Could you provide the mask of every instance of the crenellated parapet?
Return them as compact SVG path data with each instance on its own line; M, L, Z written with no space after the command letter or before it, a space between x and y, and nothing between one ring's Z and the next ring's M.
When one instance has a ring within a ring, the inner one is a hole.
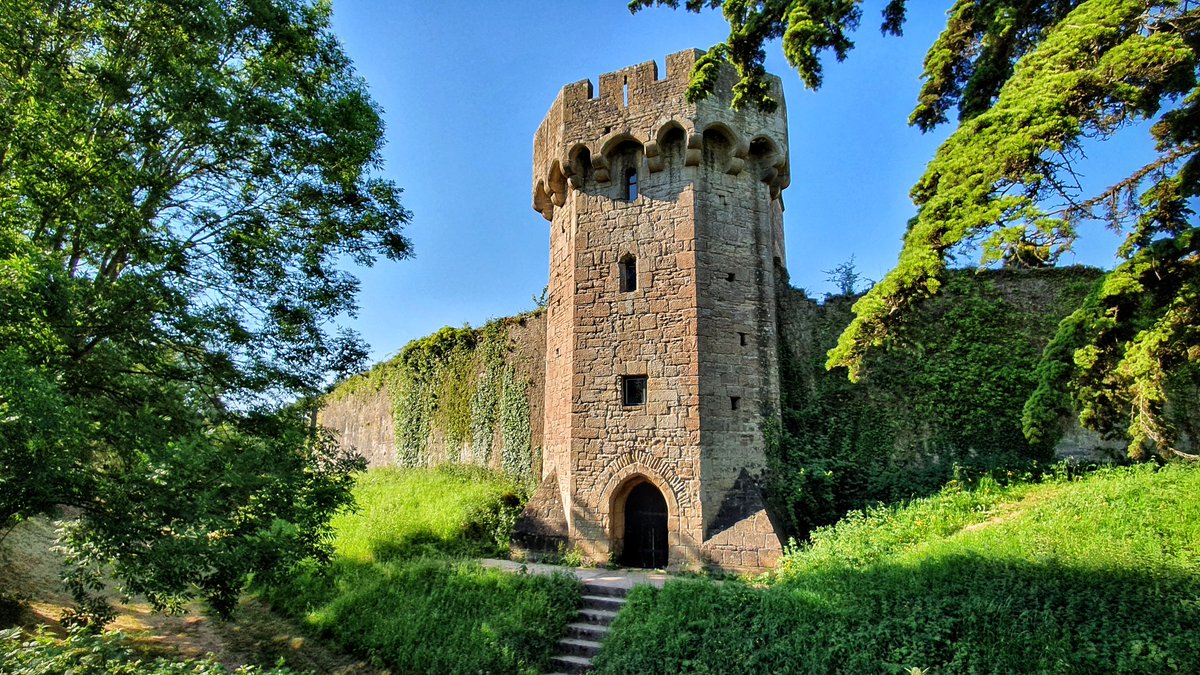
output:
M653 60L599 76L598 95L591 81L583 80L563 87L534 136L533 171L533 208L550 220L556 207L564 204L569 191L582 189L588 180L602 187L615 180L612 169L614 155L635 146L651 177L666 168L665 156L668 143L680 143L684 167L700 166L707 141L721 146L721 169L728 174L739 175L748 170L757 171L757 178L770 185L773 198L789 183L786 118L783 105L770 114L755 110L733 111L730 106L736 75L730 66L722 69L714 95L692 104L685 99L693 65L704 53L693 48L666 57L666 77L660 80L658 66ZM777 100L782 101L779 79L769 78Z

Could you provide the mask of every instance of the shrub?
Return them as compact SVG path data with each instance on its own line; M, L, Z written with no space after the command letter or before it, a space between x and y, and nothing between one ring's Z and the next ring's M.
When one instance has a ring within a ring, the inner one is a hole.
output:
M249 666L230 671L212 658L180 660L140 656L127 637L117 632L96 633L85 629L76 629L61 638L48 631L45 626L40 626L32 634L16 629L0 631L0 662L3 672L26 675L51 675L62 673L78 675L225 675L232 672L241 675L259 674L268 675L286 675L295 672L281 667L264 670Z
M595 663L599 673L666 672L721 673L795 672L808 673L906 672L914 668L940 673L1133 673L1200 672L1200 637L1193 628L1200 622L1200 555L1200 467L1173 466L1102 470L1080 480L1003 487L989 480L970 490L954 488L903 507L875 508L815 534L811 545L789 552L765 589L729 580L720 586L698 581L672 582L661 589L635 588Z

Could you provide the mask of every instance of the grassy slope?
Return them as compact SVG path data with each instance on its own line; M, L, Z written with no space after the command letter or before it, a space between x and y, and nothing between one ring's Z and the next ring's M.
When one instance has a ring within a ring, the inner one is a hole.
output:
M491 472L473 467L448 465L436 470L377 469L361 475L355 487L356 511L336 516L332 522L336 535L334 543L337 556L342 559L364 562L429 555L461 554L470 555L495 553L496 543L487 539L486 524L497 524L503 504L516 504L516 486Z
M617 622L598 662L600 672L800 672L885 673L917 668L936 673L1129 673L1200 672L1200 468L1174 465L1158 471L1146 466L1099 472L1077 481L1001 488L990 482L970 491L952 489L910 505L859 514L815 535L812 546L788 555L766 589L735 583L678 582L658 591L638 588Z
M379 470L368 473L355 488L360 510L337 519L336 559L327 575L304 571L284 586L263 591L274 607L306 621L346 650L369 658L377 665L398 672L532 672L543 666L579 601L578 583L566 577L516 576L482 568L460 556L496 553L492 530L503 527L511 510L502 507L512 501L514 486L488 472L461 467L444 467L433 470Z
M126 666L139 673L133 658L197 656L212 650L230 669L245 663L270 664L282 656L293 670L324 673L407 672L528 672L542 666L578 602L578 586L574 579L520 576L482 569L463 557L496 553L493 530L503 530L512 512L515 486L486 471L448 466L437 470L378 470L363 475L356 489L359 510L336 518L335 561L325 576L304 569L284 587L263 590L275 608L308 625L306 631L267 609L259 599L247 598L239 607L232 622L213 621L193 606L182 618L154 614L143 604L120 605L116 628L137 637L134 656L120 656L122 642L45 643L39 650L22 649L21 654L56 673L65 662L81 665L85 654L102 654L113 660L80 672L107 672ZM0 545L0 626L45 624L62 633L55 619L71 602L58 586L62 557L52 552L53 526L42 518L20 524ZM0 639L0 672L7 672L5 654L28 638ZM338 648L372 663L374 667L338 652ZM5 599L17 595L25 601L19 607ZM195 672L221 672L197 665Z
M200 603L191 603L181 615L156 614L142 599L124 601L110 593L118 618L106 628L130 637L134 656L129 659L118 658L121 643L117 637L94 638L107 647L97 650L88 637L56 645L44 640L38 649L24 650L20 656L8 652L32 637L35 626L48 626L52 635L65 636L67 631L58 620L73 602L60 583L63 570L62 554L54 549L55 527L49 519L38 517L19 523L0 543L0 629L15 626L26 628L27 634L7 640L0 639L0 673L9 666L22 672L64 672L55 658L68 660L74 652L80 673L109 672L127 666L139 672L148 670L147 661L160 657L173 660L202 658L210 653L230 671L246 664L268 666L282 658L293 670L345 675L378 672L360 661L338 653L306 635L302 628L270 611L262 602L245 597L228 622L204 614ZM107 656L111 660L90 670L82 664L84 654ZM18 659L40 659L41 671ZM142 666L129 665L135 659L142 659ZM198 665L196 672L209 672Z

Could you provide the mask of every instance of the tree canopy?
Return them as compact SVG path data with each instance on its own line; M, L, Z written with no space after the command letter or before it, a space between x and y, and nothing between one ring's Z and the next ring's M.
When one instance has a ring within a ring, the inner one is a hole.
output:
M947 26L926 54L923 82L910 123L926 131L948 121L951 109L958 112L958 126L942 145L911 192L918 213L908 224L897 266L856 303L854 320L829 355L828 367L847 367L851 380L860 377L864 354L899 337L911 305L939 291L949 264L962 253L979 250L981 264L1048 264L1075 242L1081 225L1104 224L1123 235L1118 264L1060 327L1038 366L1038 386L1024 408L1025 433L1032 442L1052 447L1061 436L1063 416L1074 411L1085 427L1125 437L1134 458L1149 452L1200 459L1180 448L1181 432L1166 421L1169 408L1191 405L1200 371L1200 245L1194 208L1200 181L1200 93L1197 76L1200 10L1191 0L955 0L948 12ZM862 21L862 0L789 0L771 3L740 0L686 0L688 11L721 8L731 27L730 37L697 62L689 97L703 97L715 83L713 64L728 59L740 75L733 104L774 108L763 75L764 43L781 37L784 54L810 88L821 86L823 52L842 60L853 46L848 36ZM1149 126L1158 156L1097 193L1085 193L1075 178L1086 145ZM882 6L882 32L900 35L907 2L891 0ZM633 0L631 11L656 4L678 7L678 0Z
M326 551L328 517L349 502L350 474L362 460L343 454L311 424L311 401L332 375L359 368L367 352L358 337L337 327L337 317L354 311L357 280L338 265L407 257L410 248L401 228L409 219L394 184L377 176L383 132L380 114L330 29L330 5L324 0L9 0L0 16L0 525L67 505L80 515L63 533L74 567L71 584L83 599L109 568L133 591L165 608L198 590L220 610L230 609L248 573L272 574L300 558Z

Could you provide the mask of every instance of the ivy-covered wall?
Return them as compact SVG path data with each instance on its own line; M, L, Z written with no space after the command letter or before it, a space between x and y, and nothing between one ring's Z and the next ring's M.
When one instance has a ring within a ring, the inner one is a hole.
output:
M1054 456L1030 448L1021 431L1022 407L1035 386L1034 367L1061 318L1075 308L1101 274L1092 268L1071 267L1029 270L952 271L941 294L923 303L890 347L872 352L860 383L850 384L844 370L825 371L826 354L852 317L853 297L832 297L820 304L793 288L781 294L780 312L783 424L771 454L770 493L787 532L802 536L814 527L833 522L845 512L878 501L887 502L930 493L951 480L956 466L974 471L1008 467L1028 467L1030 460L1051 461ZM1100 439L1072 431L1062 451L1092 450Z
M455 462L487 465L528 481L536 479L540 465L544 363L545 320L543 312L533 312L516 317L493 320L481 328L445 328L408 344L397 356L373 367L370 371L339 384L327 394L317 422L338 432L340 442L361 452L372 466L417 466Z
M1021 431L1021 410L1034 385L1034 366L1061 318L1074 308L1101 274L1098 270L1076 267L1035 270L997 270L951 273L942 294L922 304L891 347L871 353L861 383L851 384L843 371L825 371L826 353L851 318L852 297L833 297L817 303L795 288L781 291L779 317L783 423L770 432L768 489L776 519L787 533L801 537L814 527L832 522L852 508L922 495L937 489L953 476L956 466L970 471L1028 466L1030 460L1049 461L1055 457L1030 448ZM406 346L400 355L334 388L327 396L318 422L338 432L342 443L356 448L373 465L429 465L450 462L482 464L532 481L539 476L542 438L545 332L545 314L533 313L491 322L479 330L446 328ZM1100 440L1071 426L1055 453L1094 457ZM1108 445L1116 457L1124 453L1122 442Z

